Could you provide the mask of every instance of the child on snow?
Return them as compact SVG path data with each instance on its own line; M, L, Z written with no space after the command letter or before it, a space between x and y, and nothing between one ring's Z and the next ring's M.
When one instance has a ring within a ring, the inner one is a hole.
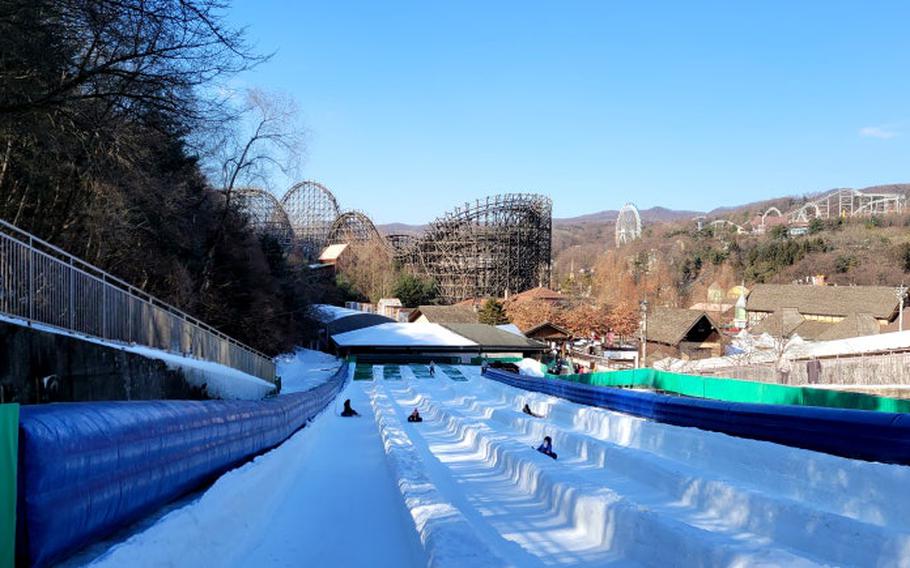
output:
M557 455L552 449L552 442L551 437L547 436L543 439L543 443L537 448L537 451L546 455L553 459L557 459Z
M533 417L540 417L542 416L536 414L532 411L527 403L523 406L522 412Z
M418 409L414 408L413 412L409 415L407 421L410 422L422 422L423 420L419 413Z
M342 417L346 417L359 416L359 413L352 408L350 399L346 399L344 402L344 406L343 410L341 414Z

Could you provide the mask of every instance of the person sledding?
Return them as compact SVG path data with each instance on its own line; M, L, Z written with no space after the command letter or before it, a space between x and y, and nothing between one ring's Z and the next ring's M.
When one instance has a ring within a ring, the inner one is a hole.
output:
M557 454L553 451L552 446L552 440L550 436L546 436L543 441L543 442L537 449L537 451L550 457L555 460L557 458Z
M350 399L346 399L344 402L344 407L341 413L341 417L350 417L359 416L358 412L352 408Z
M417 408L414 408L413 412L408 416L407 421L410 422L422 422L423 418L421 417Z
M522 407L522 412L533 417L539 418L543 416L537 414L533 412L527 403L525 403L523 409Z

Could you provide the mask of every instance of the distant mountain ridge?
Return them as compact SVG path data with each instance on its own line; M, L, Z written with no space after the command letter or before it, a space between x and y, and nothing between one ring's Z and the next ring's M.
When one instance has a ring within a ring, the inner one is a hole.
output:
M639 214L643 222L666 222L692 218L704 214L704 212L684 210L675 210L657 206L646 209L639 209ZM587 214L579 216L566 218L553 218L554 225L573 225L591 223L596 223L615 222L619 212L618 210L606 210L595 213Z
M827 190L801 195L790 195L750 202L738 205L718 207L707 212L687 210L676 210L658 206L638 210L643 223L661 223L685 220L704 215L709 218L722 217L730 215L760 212L772 206L776 206L784 212L795 204L804 202L844 188L833 188ZM566 226L615 223L619 210L604 210L597 212L571 217L552 219L555 227ZM389 223L376 226L382 234L420 234L426 229L427 224ZM910 197L910 183L900 183L871 186L859 189L859 191L867 192L899 193Z

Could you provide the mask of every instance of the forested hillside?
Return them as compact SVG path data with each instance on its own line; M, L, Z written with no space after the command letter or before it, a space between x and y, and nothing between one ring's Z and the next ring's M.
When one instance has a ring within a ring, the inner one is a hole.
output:
M231 77L263 60L248 44L242 32L224 24L224 6L217 0L155 0L148 2L53 0L4 0L0 9L0 217L91 262L210 323L241 340L270 353L287 349L306 331L305 303L317 295L273 245L252 234L227 193L215 191L248 182L259 167L255 157L274 159L277 151L289 150L293 132L278 131L276 109L257 94L239 96L224 89ZM258 134L244 139L242 124L259 124Z
M805 235L789 237L785 227L777 227L763 235L739 234L733 229L714 231L708 228L699 229L692 219L665 223L643 223L642 239L618 248L613 243L613 226L608 223L561 226L554 228L554 284L566 291L586 295L611 305L636 304L643 296L664 305L683 306L706 301L706 288L715 280L728 288L745 281L747 285L764 282L787 283L823 273L831 283L842 285L897 285L910 280L910 214L877 216L812 220ZM786 197L713 212L707 219L722 218L745 224L751 218L774 205L784 211L805 202L806 198ZM907 194L910 184L866 188L871 191L890 191Z

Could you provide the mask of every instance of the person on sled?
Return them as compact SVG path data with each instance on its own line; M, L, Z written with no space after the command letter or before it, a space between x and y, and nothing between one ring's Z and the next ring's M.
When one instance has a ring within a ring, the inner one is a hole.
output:
M535 417L540 418L541 416L533 412L527 403L525 403L524 408L523 406L522 412L533 417Z
M417 408L414 408L413 412L408 416L407 421L410 422L422 422L423 418L421 417Z
M537 451L546 455L553 459L557 459L557 454L553 451L552 446L552 440L550 436L546 436L543 441L543 442L537 449Z
M350 399L346 399L344 402L344 406L343 410L341 414L342 417L348 417L359 416L358 412L352 408Z

